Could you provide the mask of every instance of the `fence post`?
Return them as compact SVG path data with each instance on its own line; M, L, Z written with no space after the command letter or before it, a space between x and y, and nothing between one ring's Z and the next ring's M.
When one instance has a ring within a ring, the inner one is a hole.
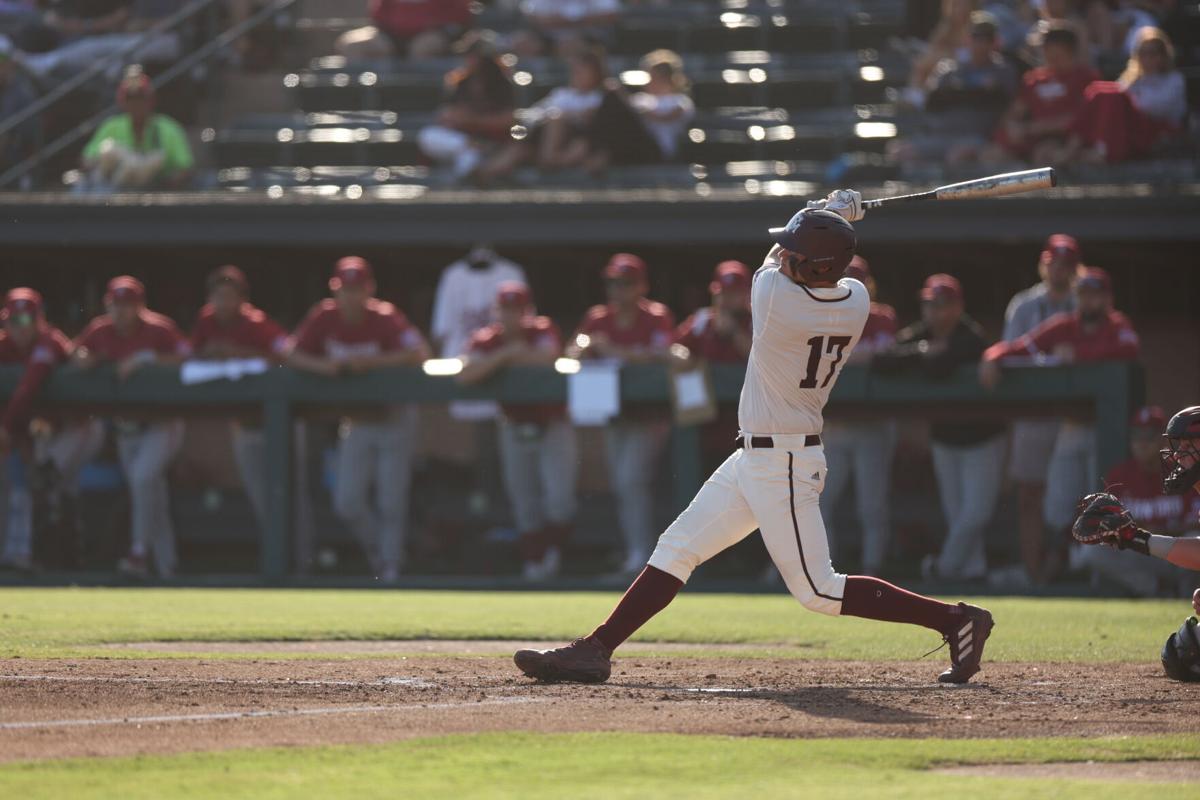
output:
M267 490L267 515L260 552L260 569L264 579L271 582L280 582L287 573L292 511L293 473L291 467L292 457L293 427L291 406L286 387L279 385L287 382L286 377L278 372L269 376L270 384L264 401L265 483Z
M671 430L671 469L675 514L683 511L694 497L703 480L701 465L700 428L694 425L684 426L674 425Z

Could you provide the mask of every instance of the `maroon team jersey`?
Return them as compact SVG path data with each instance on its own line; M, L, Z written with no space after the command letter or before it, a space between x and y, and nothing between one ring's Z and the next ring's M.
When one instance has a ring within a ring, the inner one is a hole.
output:
M675 332L675 341L688 348L692 355L712 363L745 363L748 357L739 351L732 336L723 335L716 328L716 312L710 306L700 309L685 320ZM752 321L748 310L740 319L741 328L748 336L752 334Z
M103 314L92 321L75 342L75 347L84 347L102 361L119 361L139 352L151 351L157 354L187 356L191 351L188 341L173 321L165 316L143 308L139 313L139 318L132 332L127 335L120 335L109 317Z
M856 348L868 352L876 352L887 348L894 344L896 333L898 329L896 311L889 305L872 302L864 329Z
M16 365L20 364L26 366L21 379L4 408L0 424L10 435L19 436L27 426L36 394L55 366L66 360L70 354L72 347L70 340L58 329L43 325L28 351L20 349L4 329L0 327L0 364Z
M638 301L638 309L634 324L626 329L617 326L615 309L607 305L598 305L589 310L579 328L578 333L590 335L603 332L615 346L636 349L665 348L672 342L674 331L674 319L672 313L663 305L644 298Z
M220 343L258 352L266 358L282 354L287 338L287 333L282 327L259 309L248 303L243 303L234 319L228 324L222 324L217 320L211 304L202 307L192 332L191 345L194 352L202 353L209 344Z
M1120 312L1110 311L1099 328L1087 334L1083 330L1078 311L1056 314L1029 333L1011 342L999 342L988 349L984 355L985 360L992 361L1019 355L1052 354L1055 348L1062 344L1069 344L1074 348L1074 361L1129 360L1137 358L1139 351L1139 338L1128 318Z
M1168 495L1163 493L1161 472L1156 465L1148 470L1134 459L1129 459L1112 468L1105 478L1105 486L1122 501L1138 524L1154 533L1177 534L1195 527L1196 495Z
M561 333L555 323L546 317L527 316L521 323L520 334L526 343L536 350L558 353L562 351ZM565 405L551 403L547 404L504 404L501 409L508 420L519 424L543 424L565 418ZM497 323L480 329L473 334L468 346L468 353L488 354L497 350L505 344L503 327Z
M337 309L335 301L331 297L315 305L292 336L293 346L305 353L337 359L415 349L424 345L424 338L401 311L391 304L374 298L368 299L363 319L353 324L345 320Z

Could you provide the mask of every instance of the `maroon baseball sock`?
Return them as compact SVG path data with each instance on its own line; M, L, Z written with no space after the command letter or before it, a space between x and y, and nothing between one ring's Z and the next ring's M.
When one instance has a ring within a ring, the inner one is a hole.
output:
M683 582L667 573L648 565L631 585L608 619L589 636L598 641L610 651L614 650L642 626L671 602L682 587Z
M842 604L842 614L890 622L898 622L919 625L944 633L953 629L956 617L959 613L957 606L913 593L876 578L863 576L851 576L847 578Z

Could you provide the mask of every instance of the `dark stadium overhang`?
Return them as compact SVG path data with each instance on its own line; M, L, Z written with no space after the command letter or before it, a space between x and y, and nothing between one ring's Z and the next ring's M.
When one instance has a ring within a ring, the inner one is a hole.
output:
M707 198L685 190L591 191L431 192L419 200L294 196L271 199L264 193L206 193L73 197L56 194L16 194L0 196L0 243L17 246L177 246L222 244L244 246L357 244L361 246L454 245L475 241L528 245L598 244L618 241L632 245L713 244L761 243L767 227L785 221L803 201L796 197L751 197L740 191L715 189ZM1200 187L1188 185L1167 192L1128 185L1119 187L1089 186L1086 191L1059 190L1046 196L911 204L874 212L859 225L861 235L873 244L957 242L1037 242L1054 231L1065 230L1094 241L1190 242L1200 240ZM910 190L905 186L864 192L869 197Z

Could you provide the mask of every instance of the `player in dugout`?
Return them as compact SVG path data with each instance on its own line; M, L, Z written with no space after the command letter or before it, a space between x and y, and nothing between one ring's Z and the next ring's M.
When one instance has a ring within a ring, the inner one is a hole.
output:
M131 502L131 545L128 555L118 563L118 570L132 577L143 578L150 574L151 560L160 578L172 578L176 568L175 534L170 515L166 470L182 444L185 423L180 419L147 419L123 415L114 420L119 458L129 486ZM172 320L147 308L145 286L133 276L119 276L110 281L104 296L105 312L92 321L76 340L73 360L81 367L90 368L102 363L114 363L119 380L125 380L142 368L156 364L179 364L191 353L189 342Z
M575 513L575 492L578 463L575 431L566 419L566 409L562 403L503 405L498 432L503 479L519 533L524 579L535 582L556 577L561 567L561 551L569 537ZM479 383L510 366L552 365L562 352L561 334L553 321L537 314L528 285L512 281L501 284L496 293L496 322L477 331L470 340L459 382L468 385Z

